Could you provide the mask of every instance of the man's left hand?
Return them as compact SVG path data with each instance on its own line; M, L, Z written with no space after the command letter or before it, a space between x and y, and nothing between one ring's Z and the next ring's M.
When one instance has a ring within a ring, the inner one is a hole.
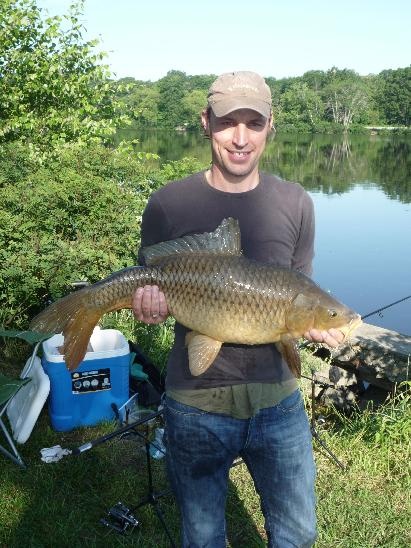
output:
M312 329L305 333L304 336L308 341L319 343L323 343L332 348L335 348L344 341L344 334L337 329L331 328L329 331L323 330Z

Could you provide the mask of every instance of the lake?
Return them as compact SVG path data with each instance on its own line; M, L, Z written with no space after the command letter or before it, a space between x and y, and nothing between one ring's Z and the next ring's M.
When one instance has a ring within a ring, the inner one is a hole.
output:
M411 138L374 136L275 135L267 145L261 164L262 170L302 184L313 198L316 212L316 252L313 278L325 289L329 290L339 299L363 315L411 294ZM209 142L199 134L158 131L133 132L128 130L123 132L123 137L139 139L138 150L160 154L161 161L174 160L193 155L206 165L210 162ZM365 320L376 325L411 335L411 298Z

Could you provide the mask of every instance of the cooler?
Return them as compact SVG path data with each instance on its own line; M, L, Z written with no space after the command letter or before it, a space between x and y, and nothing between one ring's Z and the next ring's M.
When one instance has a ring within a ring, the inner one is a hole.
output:
M70 372L67 368L63 358L58 349L63 343L64 339L62 335L55 335L43 343L43 352L42 365L50 380L49 412L52 426L56 431L68 431L80 426L92 426L104 420L112 420L115 416L112 407L113 402L119 409L129 398L129 370L130 354L128 342L119 331L111 329L101 329L97 327L94 330L90 340L89 350L77 369Z

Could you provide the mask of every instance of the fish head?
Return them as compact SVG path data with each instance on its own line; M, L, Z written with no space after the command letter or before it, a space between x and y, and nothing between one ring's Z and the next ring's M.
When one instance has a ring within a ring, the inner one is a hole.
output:
M318 298L315 310L313 328L321 330L328 330L332 328L338 329L343 332L346 339L350 334L350 333L362 323L360 315L356 312L344 304L340 302L331 295L322 291Z
M331 328L335 328L341 330L347 338L352 331L362 323L360 315L345 305L340 302L328 293L327 293L316 286L296 295L288 311L286 319L286 325L289 333L296 337L300 336L310 329L327 330Z

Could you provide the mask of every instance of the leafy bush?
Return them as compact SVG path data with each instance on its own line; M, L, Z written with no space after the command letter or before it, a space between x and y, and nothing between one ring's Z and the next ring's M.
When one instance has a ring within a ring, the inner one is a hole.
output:
M25 325L29 317L43 307L46 300L56 298L68 292L73 281L80 280L94 282L121 268L134 264L140 236L141 215L150 194L168 179L182 177L199 168L197 161L185 160L164 165L163 169L154 169L148 160L151 155L136 155L131 147L122 146L113 150L97 145L87 147L68 145L58 148L59 154L45 165L37 164L30 158L26 148L9 144L0 148L0 157L5 159L4 168L0 173L1 198L0 203L0 323L7 327Z
M124 125L128 123L128 116L120 114L107 67L101 63L106 54L96 51L97 40L84 41L82 34L84 30L82 22L83 1L73 3L64 17L46 17L34 0L4 0L0 5L0 142L19 141L25 142L37 152L47 153L57 145L67 142L78 142L85 143L106 138L114 133L116 124ZM116 86L118 92L123 86Z

